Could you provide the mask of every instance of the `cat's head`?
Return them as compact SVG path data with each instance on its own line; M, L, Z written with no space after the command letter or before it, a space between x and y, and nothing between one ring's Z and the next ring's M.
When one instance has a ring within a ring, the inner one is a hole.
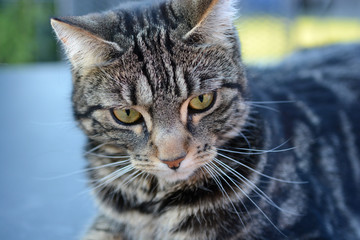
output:
M216 148L237 135L244 124L248 114L248 109L245 103L246 81L241 61L239 44L236 30L233 25L234 9L230 0L172 0L151 5L145 4L128 4L121 8L108 12L83 16L52 19L52 25L65 50L73 68L73 102L75 115L81 127L92 141L106 146L104 155L114 155L119 154L129 156L130 165L141 172L150 174L168 182L173 182L186 179L200 171L202 167L216 157Z

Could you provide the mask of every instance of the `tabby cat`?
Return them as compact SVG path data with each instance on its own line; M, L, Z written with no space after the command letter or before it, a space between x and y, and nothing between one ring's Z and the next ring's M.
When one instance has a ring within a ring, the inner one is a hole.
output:
M51 23L66 52L72 66L73 82L73 105L75 118L88 137L87 155L90 183L99 208L99 214L84 239L89 240L138 240L241 239L245 240L260 239L360 239L360 110L360 46L356 44L330 47L300 52L277 67L265 69L246 69L242 63L237 32L232 22L235 11L231 0L171 0L154 2L127 3L115 10L78 17L52 18Z

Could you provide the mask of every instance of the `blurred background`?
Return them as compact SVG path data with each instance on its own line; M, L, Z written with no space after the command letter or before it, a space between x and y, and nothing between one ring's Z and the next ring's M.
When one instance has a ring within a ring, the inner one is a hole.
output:
M69 65L63 61L61 50L56 41L50 26L49 18L53 16L80 15L95 11L102 11L118 5L123 0L0 0L0 110L0 204L0 239L18 240L25 239L65 240L79 239L96 212L93 202L87 189L85 174L81 171L86 165L83 155L83 147L86 143L84 137L73 121L71 110L71 78ZM360 0L241 0L238 5L239 17L236 22L241 40L244 60L247 64L262 65L275 64L292 52L298 49L342 42L360 42Z
M236 23L238 27L243 48L244 60L250 63L279 61L285 55L294 50L299 48L317 46L339 42L349 42L360 41L360 0L242 0L238 2L239 18ZM61 57L52 32L50 28L49 19L52 16L81 15L95 11L102 11L117 6L121 0L0 0L0 64L12 64L38 62L58 61Z

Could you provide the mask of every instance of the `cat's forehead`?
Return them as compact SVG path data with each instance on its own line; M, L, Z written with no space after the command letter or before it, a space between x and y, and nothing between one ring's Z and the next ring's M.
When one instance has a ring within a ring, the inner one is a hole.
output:
M225 80L222 70L225 60L218 61L212 54L211 48L196 48L185 44L172 37L170 32L159 29L156 33L149 37L142 33L132 40L131 46L121 58L115 64L108 68L109 73L103 77L120 92L121 101L123 100L129 105L152 105L165 102L170 104L183 101L192 96L201 94L213 91L220 87ZM218 55L220 51L216 51Z
M113 35L111 40L118 43L121 47L129 47L129 41L137 39L140 36L149 38L149 40L158 36L160 30L168 30L179 31L179 25L182 25L181 17L181 13L173 9L170 3L165 1L160 3L144 4L135 3L129 4L129 7L123 6L119 9L109 12L108 15L112 16L111 24L113 24L112 28L108 29Z

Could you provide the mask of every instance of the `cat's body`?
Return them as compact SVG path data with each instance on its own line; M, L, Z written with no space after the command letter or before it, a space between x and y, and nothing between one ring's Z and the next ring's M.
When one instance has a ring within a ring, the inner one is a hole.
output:
M301 52L289 58L281 65L268 69L252 69L248 74L254 101L290 101L284 103L255 106L254 109L259 111L259 107L270 107L275 109L262 109L261 117L269 124L270 142L272 146L276 146L288 140L285 148L295 148L289 152L268 154L270 175L283 179L298 178L308 183L301 186L272 182L275 191L269 195L272 200L280 205L284 204L291 210L301 209L299 216L290 215L290 221L285 217L286 213L271 213L280 218L289 228L289 239L359 239L360 187L360 123L360 73L359 69L360 59L360 45L335 45L317 49L312 49ZM272 190L264 190L267 194Z
M148 239L280 239L286 236L290 239L360 239L360 199L359 124L360 78L357 67L360 63L360 45L330 47L299 54L280 66L269 69L254 69L249 71L247 81L241 60L236 31L231 22L231 2L226 0L174 0L150 7L128 5L120 10L84 17L52 20L53 26L64 45L73 67L74 89L73 97L75 117L89 138L88 155L91 182L101 212L85 238L89 240Z

